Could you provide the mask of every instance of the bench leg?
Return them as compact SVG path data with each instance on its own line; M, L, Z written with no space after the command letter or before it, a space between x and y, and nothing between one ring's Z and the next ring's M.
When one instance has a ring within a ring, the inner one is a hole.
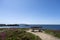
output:
M38 31L41 32L41 30Z

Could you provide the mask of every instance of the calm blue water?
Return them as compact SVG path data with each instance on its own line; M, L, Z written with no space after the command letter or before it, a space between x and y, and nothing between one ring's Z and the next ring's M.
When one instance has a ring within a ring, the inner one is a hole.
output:
M49 29L56 30L60 30L60 25L42 25L44 29Z
M42 26L43 29L49 29L56 30L60 30L60 25L39 25ZM32 26L33 25L27 26L21 25L23 26L3 26L1 27L0 25L0 28L31 28Z

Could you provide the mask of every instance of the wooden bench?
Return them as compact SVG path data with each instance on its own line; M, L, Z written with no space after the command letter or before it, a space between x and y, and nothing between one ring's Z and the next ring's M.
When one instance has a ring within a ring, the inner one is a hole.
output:
M42 31L42 27L31 27L33 33L34 32L35 32L36 29L39 33L40 32Z

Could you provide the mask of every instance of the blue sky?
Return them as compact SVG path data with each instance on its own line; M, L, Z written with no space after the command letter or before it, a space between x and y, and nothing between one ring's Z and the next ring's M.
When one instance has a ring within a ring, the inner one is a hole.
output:
M0 0L0 23L1 23L5 24L3 23L8 24L14 24L12 23L22 24L20 23L24 24L26 23L27 24L60 24L60 0Z

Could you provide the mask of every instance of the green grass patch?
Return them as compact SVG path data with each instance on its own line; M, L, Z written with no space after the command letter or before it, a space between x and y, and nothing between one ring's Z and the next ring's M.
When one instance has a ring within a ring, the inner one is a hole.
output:
M5 30L5 31L1 33L0 31L0 40L2 40L2 38L5 40L40 40L42 39L37 36L31 33L29 33L25 31L27 29L23 30L25 29L15 29L9 30L11 29L7 30ZM3 33L3 36L2 34Z
M45 32L54 36L60 38L60 32L52 30L45 30Z

